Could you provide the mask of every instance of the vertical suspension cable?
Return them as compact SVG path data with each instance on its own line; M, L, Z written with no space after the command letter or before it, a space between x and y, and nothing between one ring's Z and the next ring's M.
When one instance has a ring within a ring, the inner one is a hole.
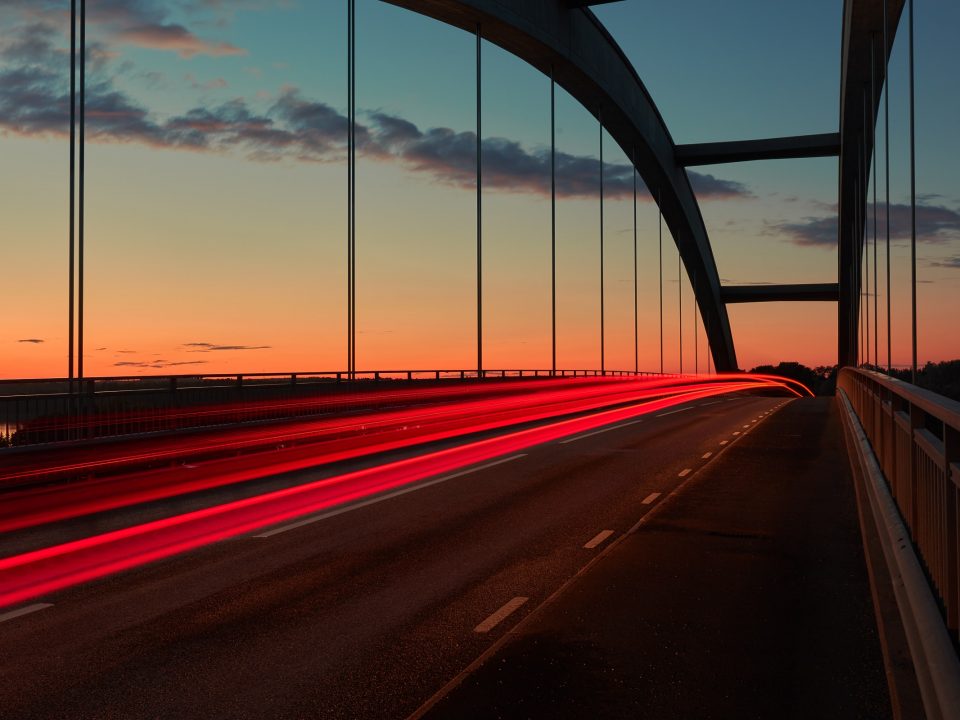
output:
M870 294L869 234L868 229L869 220L865 210L868 196L869 178L869 172L867 150L868 137L867 132L869 126L867 104L867 94L866 85L863 86L863 118L864 122L861 149L863 160L862 168L863 178L862 188L863 192L863 257L862 266L864 270L863 276L865 291L864 298L865 306L864 310L865 322L865 355L868 366L870 362Z
M696 295L696 289L697 285L696 280L697 277L694 273L693 283L694 328L695 374L699 374L698 365L699 361L698 352L698 336L699 332L698 321L698 307Z
M351 149L353 170L351 180L351 195L352 199L351 208L351 309L352 316L351 335L352 339L351 344L352 351L351 358L351 374L355 376L357 369L357 289L356 210L357 194L356 190L357 172L356 154L357 150L356 127L357 106L356 99L356 7L355 0L351 0L351 45L352 49L351 86L352 108L351 131L352 138Z
M483 377L483 359L482 326L483 319L482 270L482 127L481 58L482 31L479 23L476 29L476 178L477 193L476 198L477 229L476 233L477 253L476 263L477 323L477 371L478 377Z
M679 373L683 374L683 333L682 310L682 259L678 248L678 324Z
M870 122L871 136L873 199L873 281L874 293L873 297L874 339L873 363L875 368L879 368L879 347L878 298L879 294L877 254L877 176L876 161L877 157L876 144L876 65L875 52L876 36L874 32L871 36L871 87Z
M662 213L662 190L658 188L658 236L659 244L658 248L659 268L659 316L660 326L659 330L660 334L660 373L664 374L664 335L663 312L663 254L662 231L663 224Z
M605 374L605 306L604 263L604 184L603 135L602 110L598 110L598 120L600 137L599 150L600 172L599 197L600 211L600 338L600 356L601 374Z
M885 209L886 243L885 257L886 265L886 309L887 331L887 373L890 374L892 370L892 321L891 316L892 298L890 249L890 216L889 212L890 186L890 172L889 163L890 159L889 144L889 54L887 28L887 10L888 0L883 0L883 43L884 61L885 137Z
M354 341L353 328L353 265L354 261L353 224L354 219L353 208L354 199L353 195L354 155L353 147L354 137L354 119L353 74L354 52L353 12L354 0L347 0L347 113L348 117L347 140L347 305L347 367L348 377L353 378Z
M857 240L857 264L859 276L858 288L859 290L860 306L857 313L860 333L860 350L857 365L863 365L864 349L864 329L863 312L864 308L863 289L863 240L861 211L860 204L860 191L863 185L863 148L858 145L857 156L857 181L854 186L857 199L855 229Z
M911 309L912 331L912 349L911 382L916 385L917 379L917 274L916 251L916 184L915 161L915 103L914 86L915 82L914 67L914 0L909 0L909 73L910 155L911 221Z
M85 316L84 305L85 253L84 233L85 223L84 216L85 196L84 192L85 186L85 69L86 63L85 0L80 0L79 31L80 35L79 54L80 71L79 86L78 179L77 232L77 377L81 382L84 377L84 322Z
M557 367L556 362L556 137L555 114L555 84L554 69L551 65L550 101L551 105L551 302L552 374L556 374Z
M74 355L75 341L75 167L76 145L76 25L77 17L76 0L71 0L71 30L70 35L71 49L70 72L70 91L69 188L68 269L68 370L69 390L72 395L75 363Z
M639 371L638 357L639 339L638 312L638 262L637 219L637 180L636 157L636 150L634 147L633 154L633 269L634 291L633 295L634 307L634 334L635 356L635 374Z

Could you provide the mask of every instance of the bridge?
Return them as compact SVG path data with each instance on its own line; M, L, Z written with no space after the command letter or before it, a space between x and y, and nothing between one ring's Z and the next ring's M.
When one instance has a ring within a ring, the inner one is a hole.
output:
M917 173L917 124L944 110L914 96L932 58L951 57L938 35L959 13L914 0L844 0L835 31L838 117L807 132L678 143L628 50L635 0L348 0L289 11L277 28L267 7L187 9L66 0L40 8L15 0L0 15L11 39L0 40L0 151L46 178L66 175L62 197L33 206L31 173L0 187L11 202L10 224L42 250L46 215L59 213L60 309L23 303L0 372L0 702L3 718L205 717L374 718L791 717L960 718L960 405L919 360L960 349L944 308L958 299L949 278L925 293L931 267L949 272L960 233L960 213L949 206L956 164ZM830 215L761 222L816 254L738 258L771 274L733 280L718 197L739 213L757 196L730 167L801 168L828 162ZM836 365L801 378L750 365L812 343L828 343ZM816 319L796 347L743 321L745 306L799 327L795 307ZM263 205L247 184L250 165L266 187L287 183ZM944 137L930 120L920 126L920 155ZM250 239L279 248L239 261ZM213 222L196 211L201 202L231 209ZM198 103L183 111L173 70ZM403 82L433 72L439 93ZM199 341L210 326L243 342ZM280 257L296 273L269 284ZM157 291L195 298L185 311ZM804 276L788 264L823 263ZM212 76L229 59L237 75Z

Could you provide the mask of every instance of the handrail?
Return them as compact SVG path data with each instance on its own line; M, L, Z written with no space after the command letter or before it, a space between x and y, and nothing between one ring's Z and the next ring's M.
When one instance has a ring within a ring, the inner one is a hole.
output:
M846 367L838 375L838 389L845 393L858 417L912 540L924 565L933 593L941 604L947 626L956 642L960 628L960 533L957 528L960 511L960 403L930 391L870 370Z

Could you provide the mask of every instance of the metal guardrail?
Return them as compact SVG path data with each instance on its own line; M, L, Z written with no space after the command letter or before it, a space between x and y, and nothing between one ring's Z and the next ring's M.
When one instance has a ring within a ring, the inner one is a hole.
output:
M956 641L960 624L960 485L960 403L923 389L876 372L848 367L841 370L837 386L845 392L858 416L927 573L934 592L940 603L949 629Z
M351 392L372 387L414 382L476 381L486 379L654 375L659 373L625 371L517 369L483 370L433 370L379 370L350 373L343 371L187 375L91 377L73 381L63 378L0 380L0 454L5 445L21 446L188 429L243 422L276 420L369 408L364 400L350 397Z

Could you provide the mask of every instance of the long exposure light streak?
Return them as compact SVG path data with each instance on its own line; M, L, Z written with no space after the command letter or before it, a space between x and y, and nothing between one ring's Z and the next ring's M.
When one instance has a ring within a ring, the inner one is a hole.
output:
M150 522L0 559L0 607L6 606L245 533L356 500L565 437L694 400L732 392L777 387L799 395L781 382L748 378L737 382L727 382L675 395L559 421L397 461ZM271 467L269 473L284 472L286 468Z

